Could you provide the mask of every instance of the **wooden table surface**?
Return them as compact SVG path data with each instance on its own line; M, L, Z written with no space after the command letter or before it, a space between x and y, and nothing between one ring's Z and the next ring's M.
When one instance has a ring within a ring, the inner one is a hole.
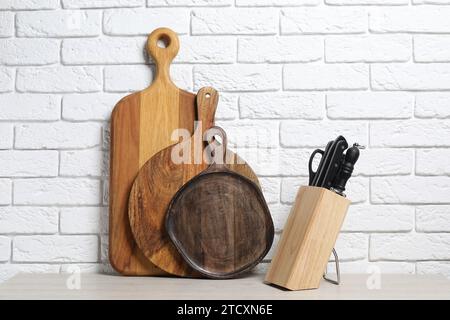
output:
M244 278L228 280L212 280L157 277L127 277L111 275L93 274L81 274L80 283L80 289L68 289L67 284L70 274L19 274L0 285L0 299L163 299L261 299L265 300L286 299L450 299L450 281L442 276L426 275L381 275L381 288L369 290L366 284L369 275L342 275L342 285L338 286L322 281L320 289L303 291L285 291L263 283L264 274L253 274Z

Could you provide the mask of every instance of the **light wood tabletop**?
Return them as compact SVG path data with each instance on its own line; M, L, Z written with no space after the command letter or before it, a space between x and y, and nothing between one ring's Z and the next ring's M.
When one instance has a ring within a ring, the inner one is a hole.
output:
M243 278L228 280L215 280L157 277L127 277L114 275L92 274L80 274L80 289L68 289L67 282L73 287L77 283L70 274L19 274L0 285L0 299L160 299L164 300L175 299L260 299L264 300L289 299L450 299L450 281L442 276L432 275L380 275L379 289L375 288L369 289L367 285L369 275L342 275L342 282L339 286L323 281L319 289L302 291L286 291L263 283L264 274L253 274Z

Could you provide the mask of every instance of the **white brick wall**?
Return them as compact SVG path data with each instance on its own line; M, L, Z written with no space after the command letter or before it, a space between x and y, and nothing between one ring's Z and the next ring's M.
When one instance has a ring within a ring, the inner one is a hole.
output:
M337 244L344 272L366 272L368 266L379 266L383 272L408 273L441 273L450 276L450 63L450 0L66 0L1 0L0 5L0 282L18 272L66 272L70 265L77 264L86 272L111 271L107 263L109 117L114 104L127 93L144 88L151 82L154 72L144 48L147 34L157 27L166 26L179 32L181 47L170 73L177 85L191 91L210 84L222 92L217 114L218 123L227 129L231 144L253 167L258 174L273 216L278 240L299 185L308 184L307 160L311 152L339 134L365 145L347 193L353 202ZM265 261L271 260L272 249Z

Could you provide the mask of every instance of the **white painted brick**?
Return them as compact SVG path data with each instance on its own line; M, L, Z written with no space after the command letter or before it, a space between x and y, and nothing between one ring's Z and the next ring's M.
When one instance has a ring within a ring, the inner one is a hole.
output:
M418 149L416 152L416 174L421 175L450 175L450 149Z
M14 70L10 68L8 68L0 67L0 93L3 92L8 92L13 90L14 82Z
M0 4L0 9L11 10L27 10L48 9L55 9L59 7L59 0L2 0Z
M105 67L104 73L105 83L105 91L114 92L128 92L142 90L149 86L154 75L154 68L151 68L147 65L141 65L137 66L111 66ZM185 90L192 90L193 85L192 74L192 67L183 65L175 65L171 67L171 76L174 83L181 88Z
M411 37L403 35L365 35L349 36L335 36L326 38L325 43L325 60L328 62L402 62L407 61L411 58L412 44Z
M11 278L16 275L19 271L17 269L17 265L10 264L4 263L5 264L0 264L0 283L1 283Z
M440 262L428 261L426 262L419 262L416 264L417 274L436 274L443 275L447 278L450 279L450 262L446 261Z
M249 94L241 95L239 99L239 108L241 118L256 119L306 119L313 120L322 119L324 114L324 96L320 94L310 93L284 93L280 94L262 93L258 93L256 94Z
M349 181L346 186L345 194L346 194L348 199L354 204L367 202L369 193L369 179L365 178L356 177L352 177Z
M94 234L107 232L108 209L105 207L78 207L76 208L62 208L60 215L60 229L62 234Z
M109 239L108 235L101 235L100 238L101 251L100 254L100 261L104 262L108 262L109 260Z
M335 247L339 257L339 261L350 261L366 259L368 254L369 242L369 237L367 234L359 233L340 233L336 242ZM329 259L333 261L335 259Z
M228 6L232 4L234 0L147 0L147 6L152 7L152 6L159 7L163 7L168 6L172 7L183 6L209 6L207 7L216 6Z
M110 150L110 139L111 141L110 132L110 126L108 125L104 125L104 126L102 129L102 149L105 150Z
M14 204L25 205L95 205L99 204L100 198L100 181L96 180L77 178L35 178L31 179L25 179L15 180L14 185Z
M317 5L319 4L319 0L236 0L236 6L246 6L251 7L256 6L254 7L261 6L276 6L274 7L281 6L308 6Z
M283 231L285 224L291 210L292 205L280 204L269 204L269 209L271 213L272 219L274 224L274 228L276 233Z
M41 39L6 39L4 40L0 40L0 49L2 53L0 57L0 63L6 65L44 65L58 63L59 61L59 40Z
M369 85L369 70L367 65L361 64L305 64L301 65L288 65L283 68L283 85L285 90L358 90L367 89Z
M0 233L9 234L27 234L44 233L53 234L58 232L58 217L59 209L52 207L47 208L45 207L0 207Z
M325 0L325 5L318 0L79 0L2 0L0 6L0 81L0 131L0 234L27 240L41 237L46 240L17 251L23 258L10 261L12 239L8 241L6 260L2 260L0 235L0 264L0 281L18 272L70 272L69 267L77 265L84 272L113 272L108 260L108 177L109 121L112 108L126 93L143 89L150 84L155 73L152 60L145 51L146 37L156 27L164 26L174 29L180 36L180 51L172 65L172 76L178 87L192 91L204 85L214 86L221 91L216 123L226 128L231 141L230 147L249 163L258 175L275 224L275 241L265 261L270 261L299 187L308 184L307 162L313 149L342 133L349 141L371 146L363 151L345 192L352 205L345 220L338 248L342 272L367 273L369 267L378 267L385 273L416 273L434 273L450 274L448 253L450 229L450 174L448 144L450 109L450 69L449 11L449 0L412 0L413 5L407 0ZM373 252L383 245L380 256L369 255L369 236L390 237L386 246L383 239L371 244ZM88 240L79 248L80 237Z
M60 98L54 95L28 94L6 94L4 95L0 95L0 120L17 120L21 121L34 120L58 120L60 117Z
M367 27L367 13L365 10L357 8L339 8L321 7L319 8L307 8L285 9L281 11L280 25L281 25L281 34L330 34L353 33L362 33L366 31Z
M371 179L371 199L373 203L413 203L417 204L426 203L450 203L450 177L418 177L406 176L404 177L399 177L381 178L375 177Z
M274 148L266 149L260 148L256 149L246 148L248 149L238 150L238 154L248 162L257 175L268 176L300 176L298 175L307 176L308 174L308 166L307 166L312 150L308 149L284 149Z
M309 181L307 177L290 177L288 178L282 178L281 182L281 186L280 201L283 204L290 204L294 203L298 190L301 186L307 186Z
M450 4L450 0L412 0L412 3L415 4Z
M379 33L398 32L431 33L446 33L450 31L450 21L448 17L450 13L450 8L440 7L398 7L394 8L385 8L371 11L369 15L369 27L370 31Z
M414 37L414 60L418 62L450 62L450 36L438 35L440 36L427 36L423 35Z
M416 208L416 230L422 232L450 232L450 206L440 205L433 205L429 206L420 206Z
M412 173L413 171L414 151L407 149L394 149L376 148L374 149L366 149L361 151L357 164L355 166L354 174L361 174L367 176L396 175L407 175Z
M415 106L415 116L421 118L450 118L450 94L446 93L436 93L420 93L416 95Z
M211 8L207 9L202 9L194 10L192 14L192 34L196 35L207 34L230 34L239 35L262 34L276 34L278 29L278 12L265 8L264 9L258 8L226 8L214 9Z
M49 177L58 175L58 151L43 151L39 150L31 151L2 150L0 153L0 176L23 177L34 177L45 176Z
M105 8L126 7L138 7L143 6L145 0L62 0L62 4L63 8L67 9L86 8Z
M371 66L371 85L373 89L378 90L443 90L450 89L450 64L436 63L434 64L377 64Z
M100 145L101 139L101 126L96 123L73 123L58 122L58 123L43 124L43 123L16 125L16 134L15 147L21 149L58 149L79 148L87 148Z
M96 36L100 34L101 30L101 12L95 11L65 10L58 10L54 11L36 11L20 12L16 14L16 34L20 37L66 37L89 36Z
M13 239L13 260L17 262L96 262L98 259L98 236L65 236L53 235L51 236L18 236Z
M11 278L18 273L59 273L60 264L45 264L31 263L29 264L16 263L12 264L0 264L0 283Z
M110 205L109 204L109 180L107 179L103 181L102 188L102 204L106 206Z
M110 35L148 35L155 29L161 27L168 27L180 34L185 34L189 32L190 15L188 10L182 9L150 8L152 9L127 9L115 10L113 9L104 11L103 26L104 33Z
M367 145L368 129L366 123L358 123L346 121L312 121L292 120L290 121L282 121L280 127L280 135L281 145L287 147L319 147L324 148L326 144L329 140L334 140L339 135L343 135L347 140L349 144L356 142L362 145Z
M278 144L278 122L274 121L255 121L241 120L239 121L217 121L217 125L221 126L227 133L228 143L230 147L247 148L275 148Z
M100 150L78 150L74 151L61 151L60 158L60 176L88 176L99 177L107 175L109 170L109 153L106 153Z
M414 226L414 207L410 206L378 205L351 205L345 219L342 227L342 231L349 232L404 232L413 230Z
M14 32L14 15L10 12L0 12L0 37L9 37L13 36Z
M368 92L348 93L331 93L327 94L326 103L328 117L332 119L404 119L411 118L413 112L414 96L403 93Z
M73 120L77 121L84 120L109 120L111 112L115 105L124 95L118 94L109 94L89 93L87 94L76 94L64 96L62 104L62 117L66 120Z
M0 126L0 149L7 149L12 148L13 144L13 134L14 136L13 130L13 126L10 124L1 123Z
M410 121L396 121L372 123L370 126L370 141L372 146L409 147L431 146L429 147L450 146L450 140L442 138L449 135L450 129L450 122L437 120L436 121L412 120Z
M23 92L50 92L54 93L77 92L95 92L102 89L102 76L100 68L96 67L64 67L58 66L56 67L50 67L28 68L19 69L17 73L16 86L18 91Z
M246 64L240 65L219 65L197 66L194 67L194 87L197 90L205 86L211 86L220 91L255 91L276 90L280 89L281 67L282 66L262 64L260 65Z
M220 93L219 98L219 102L218 107L216 113L215 119L220 120L233 120L237 118L238 118L239 114L238 107L238 96L237 94L227 93Z
M280 188L281 182L279 178L275 177L276 178L268 177L259 177L259 181L266 201L268 204L279 203Z
M11 203L12 185L11 180L7 179L0 179L0 205L7 205Z
M357 261L345 261L340 264L340 272L346 274L367 274L368 276L378 270L381 274L415 274L415 263L411 262L391 262L393 261L385 262L381 261L377 262L372 262L359 260ZM327 267L327 272L331 274L335 274L335 266L334 262L330 262Z
M69 39L63 40L61 53L62 55L62 62L67 65L111 64L128 63L144 63L145 61L144 50L146 39L142 37L125 38L121 37L103 38Z
M431 259L435 260L450 259L450 252L448 249L450 245L450 234L429 234L411 233L409 234L377 234L371 235L370 244L370 260L386 260L399 261L403 260L407 261L422 260L427 260Z
M0 262L8 261L10 259L11 251L11 242L10 238L4 236L0 236Z
M323 41L320 37L312 36L301 36L295 37L250 37L238 39L238 61L246 63L268 63L291 62L309 62L321 60L323 56Z
M409 0L325 0L326 5L327 4L336 5L405 5L409 4Z
M194 36L192 37L184 36L180 38L180 49L178 54L173 61L176 63L232 63L236 61L236 54L237 48L236 41L233 37L211 36Z

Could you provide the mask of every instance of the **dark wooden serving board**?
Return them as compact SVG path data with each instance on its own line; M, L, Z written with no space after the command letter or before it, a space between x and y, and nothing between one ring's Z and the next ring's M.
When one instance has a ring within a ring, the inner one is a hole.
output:
M274 235L274 228L270 213L264 198L259 188L252 181L241 175L231 171L221 164L212 164L209 168L198 175L183 186L172 199L167 212L166 221L167 232L180 253L191 267L207 277L216 278L229 278L234 277L249 270L261 261L271 247Z
M192 178L207 168L208 164L202 157L198 164L194 164L198 149L201 153L205 146L201 138L206 130L214 123L214 117L218 96L217 92L212 88L202 88L197 95L197 104L198 117L202 122L202 126L197 128L189 142L191 148L190 163L177 164L172 161L172 151L185 141L177 145L171 146L160 151L147 161L140 171L134 182L130 193L128 215L133 236L146 258L159 268L171 274L181 276L200 276L184 260L172 243L165 229L165 217L168 206L172 198L180 188ZM258 178L249 166L235 154L229 151L227 161L227 167L247 177L259 186Z

